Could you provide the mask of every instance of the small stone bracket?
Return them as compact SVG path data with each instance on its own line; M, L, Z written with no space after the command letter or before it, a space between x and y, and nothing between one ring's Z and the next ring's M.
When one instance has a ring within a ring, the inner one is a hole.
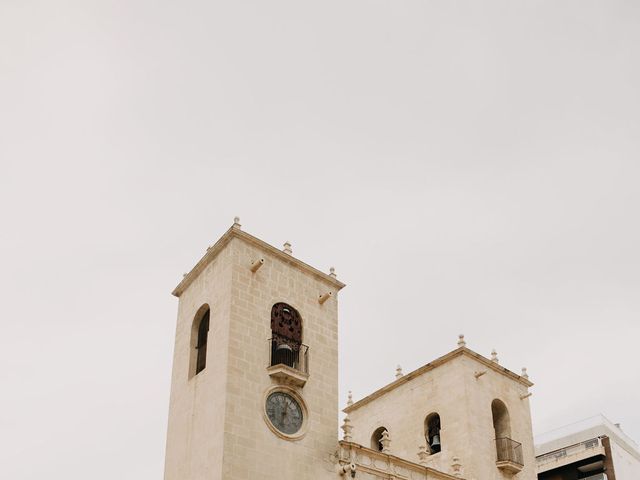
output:
M349 477L354 478L356 477L357 467L355 463L350 463L346 465L338 465L338 473L342 476L351 476Z
M484 371L478 371L474 372L474 377L477 379L482 376L486 374L487 372L487 370L482 370Z
M329 291L319 296L318 302L322 305L323 304L330 298L333 296L333 292Z
M264 264L265 262L264 258L260 258L260 259L252 261L251 264L250 269L252 273L254 273L258 271Z
M272 379L277 383L291 385L302 388L306 383L310 375L282 364L267 367L267 372Z
M508 461L497 461L496 464L497 467L505 472L509 475L515 475L521 471L524 466L520 464L512 461L506 460Z

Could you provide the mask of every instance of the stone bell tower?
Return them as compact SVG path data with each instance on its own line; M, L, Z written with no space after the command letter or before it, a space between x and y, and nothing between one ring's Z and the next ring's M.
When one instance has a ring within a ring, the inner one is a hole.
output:
M335 466L330 457L336 451L338 424L338 358L337 295L344 284L336 279L335 273L325 274L293 257L290 244L282 251L244 232L236 218L233 226L214 244L172 292L179 300L173 365L164 480L288 480L335 478Z

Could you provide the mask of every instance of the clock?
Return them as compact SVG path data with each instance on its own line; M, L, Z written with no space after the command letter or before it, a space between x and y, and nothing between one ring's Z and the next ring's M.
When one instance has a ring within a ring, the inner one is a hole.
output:
M304 418L303 409L298 401L291 395L283 391L274 391L267 396L265 407L266 414L271 424L280 432L288 436L292 436L299 432L302 427Z

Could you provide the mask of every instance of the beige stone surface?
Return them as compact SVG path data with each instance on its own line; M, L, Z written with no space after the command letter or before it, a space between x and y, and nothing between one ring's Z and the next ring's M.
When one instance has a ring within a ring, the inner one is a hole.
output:
M340 466L348 466L352 462L355 466L356 478L376 480L393 478L399 480L403 479L420 480L461 480L461 477L440 472L432 468L416 464L405 459L373 450L354 443L340 442L339 460Z
M512 438L523 443L525 466L517 479L533 480L535 476L529 402L526 396L530 381L467 349L461 336L460 348L414 372L398 376L394 383L347 407L351 420L343 428L347 442L338 442L338 292L344 285L336 279L334 269L327 275L242 231L238 222L211 248L173 291L179 299L172 378L164 480L313 480L353 478L343 470L353 463L358 479L453 479L497 480L510 477L497 468L491 409L492 400L499 397L508 407L511 417ZM281 301L297 309L303 321L303 343L309 346L309 373L292 375L283 367L269 369L271 307ZM287 388L304 403L305 422L299 433L287 437L268 424L264 409L265 398L273 388ZM195 376L195 320L207 305L211 309L206 368ZM443 452L419 460L419 447L425 448L424 419L432 411L441 415ZM389 435L384 437L389 451L381 452L371 449L371 433L380 426L387 427Z
M165 480L258 479L310 479L335 477L338 422L338 367L337 292L343 285L334 278L316 271L241 232L232 232L222 246L214 246L218 251L188 275L176 291L180 299L174 358L165 472ZM263 412L266 392L277 383L268 375L271 306L277 302L286 302L299 311L303 322L303 343L309 346L309 377L303 388L293 387L304 400L308 414L306 434L297 441L286 440L275 434L268 426ZM206 369L189 379L189 358L191 354L191 330L196 313L205 302L211 306L211 315ZM265 258L263 266L254 273L250 264L258 258ZM321 305L318 297L330 290L334 294Z
M428 457L425 465L440 471L452 473L453 457L459 457L465 479L496 480L512 477L496 467L496 450L491 405L494 399L501 399L508 407L511 423L511 438L521 443L523 448L524 468L516 477L523 480L532 480L536 479L529 400L519 398L527 393L528 381L469 350L465 346L460 348L415 372L405 375L388 386L345 409L349 414L353 428L352 434L353 442L366 446L371 446L371 434L382 425L388 430L391 439L390 454L418 463L418 453L420 446L426 444L424 426L424 421L429 414L436 412L440 415L442 451ZM483 371L487 372L477 378L475 374Z

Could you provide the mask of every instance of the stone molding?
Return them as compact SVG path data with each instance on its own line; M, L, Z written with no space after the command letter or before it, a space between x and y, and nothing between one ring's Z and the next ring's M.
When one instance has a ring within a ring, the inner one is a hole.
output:
M383 479L412 480L464 480L463 477L456 476L439 471L432 468L409 461L405 459L371 449L355 443L340 441L338 459L340 465L355 464L357 471L365 472L369 474Z
M271 366L267 367L267 372L274 380L280 384L287 384L302 388L306 383L309 377L309 373L304 373L288 366L281 364Z
M214 245L207 249L205 254L192 269L175 288L172 292L172 295L179 297L199 275L215 258L233 238L238 238L256 247L286 263L293 266L306 273L311 275L338 290L343 289L346 285L329 274L326 274L294 257L243 231L232 225Z
M435 360L411 372L400 377L393 382L381 388L369 395L343 409L343 413L349 413L365 405L387 393L393 390L399 386L460 356L466 356L474 359L492 370L504 375L528 388L535 385L527 379L507 369L464 346L462 346Z

